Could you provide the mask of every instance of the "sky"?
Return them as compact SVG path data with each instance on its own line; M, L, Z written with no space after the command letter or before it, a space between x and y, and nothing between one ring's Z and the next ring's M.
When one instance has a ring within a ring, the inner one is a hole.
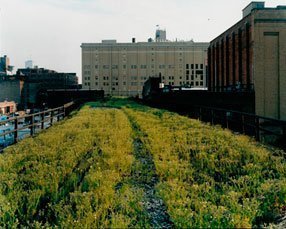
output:
M0 0L0 56L7 55L15 69L25 67L25 61L31 59L35 65L61 72L76 72L81 81L81 43L100 42L105 39L115 39L119 42L131 42L132 36L139 42L155 36L156 24L162 29L166 29L168 40L193 40L197 42L209 42L237 22L242 18L242 9L249 4L250 0ZM286 5L286 0L265 0L266 7L275 7L279 5Z

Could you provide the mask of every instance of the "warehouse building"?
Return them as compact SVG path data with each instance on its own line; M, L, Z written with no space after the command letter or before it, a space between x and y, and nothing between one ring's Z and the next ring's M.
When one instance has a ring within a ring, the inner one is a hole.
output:
M286 6L278 6L274 8L266 8L264 2L251 2L243 11L243 18L237 23L212 41L208 50L208 54L209 76L208 87L210 91L219 92L255 92L255 110L257 115L286 120L286 18Z
M206 78L207 68L207 49L210 43L198 43L191 41L175 41L171 42L166 39L166 31L157 29L154 41L151 37L147 42L137 42L134 37L131 43L117 43L116 40L103 40L102 43L84 43L81 45L82 51L82 81L83 89L89 89L104 90L106 95L135 96L141 96L144 83L149 77L160 77L165 85L177 86L200 87L202 88L207 86Z

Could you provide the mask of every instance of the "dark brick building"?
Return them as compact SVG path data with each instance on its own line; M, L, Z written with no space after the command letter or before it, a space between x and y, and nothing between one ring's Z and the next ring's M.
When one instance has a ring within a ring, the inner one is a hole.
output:
M23 83L21 90L21 105L25 108L30 108L41 105L39 102L42 101L41 93L49 89L78 89L78 79L75 73L59 73L55 71L42 68L26 68L24 69L17 69L17 76Z
M255 91L255 108L256 114L269 117L286 120L286 91L285 93L286 80L286 6L278 6L275 8L266 8L263 2L251 2L243 11L243 18L237 23L213 40L211 42L208 51L208 66L209 72L208 87L211 92L248 92Z

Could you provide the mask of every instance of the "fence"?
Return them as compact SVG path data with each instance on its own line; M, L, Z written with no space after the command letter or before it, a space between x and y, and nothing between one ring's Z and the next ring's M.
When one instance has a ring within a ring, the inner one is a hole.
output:
M252 114L229 110L214 108L198 106L193 106L187 116L198 119L205 122L209 122L213 125L218 124L224 127L240 133L255 137L257 141L279 146L286 149L286 121L284 121L263 117Z
M54 122L57 122L63 119L78 105L76 102L71 102L59 107L55 108L36 113L31 114L17 117L13 117L3 121L0 121L0 152L2 152L5 147L12 144L16 143L20 140L28 136L32 136L37 133L44 129L48 128L53 125Z

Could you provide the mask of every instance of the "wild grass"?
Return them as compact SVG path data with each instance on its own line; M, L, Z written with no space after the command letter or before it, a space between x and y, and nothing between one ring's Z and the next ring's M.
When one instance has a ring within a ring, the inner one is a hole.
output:
M87 227L111 227L117 225L126 227L130 225L134 226L142 224L140 216L141 207L140 202L140 190L133 190L128 183L124 183L124 178L130 175L133 160L131 135L132 131L130 124L123 112L116 109L92 109L86 106L76 116L62 123L58 124L34 138L27 139L14 146L7 149L0 157L0 225L4 227L29 226L42 226ZM116 185L121 182L123 186L117 189Z
M163 199L174 226L180 228L240 228L259 227L273 222L285 211L286 201L286 161L284 157L267 149L248 137L235 134L218 126L212 126L163 110L155 109L124 99L111 99L107 101L89 103L71 118L57 124L35 137L26 139L15 145L6 149L0 156L0 227L23 227L106 228L151 227L142 200L146 194L144 189L133 183L137 163L134 154L134 132L138 131L136 136L154 163L155 169L143 174L147 177L159 176L155 188L158 198ZM129 123L132 118L133 126ZM138 129L134 129L135 123Z
M246 228L272 222L281 214L286 202L286 168L285 159L281 156L273 156L271 152L260 146L247 136L238 136L217 126L213 127L191 119L172 113L155 109L144 112L133 109L125 109L134 118L146 136L142 136L142 140L153 156L157 172L160 178L160 182L157 187L157 191L166 203L171 217L177 227L200 227Z

